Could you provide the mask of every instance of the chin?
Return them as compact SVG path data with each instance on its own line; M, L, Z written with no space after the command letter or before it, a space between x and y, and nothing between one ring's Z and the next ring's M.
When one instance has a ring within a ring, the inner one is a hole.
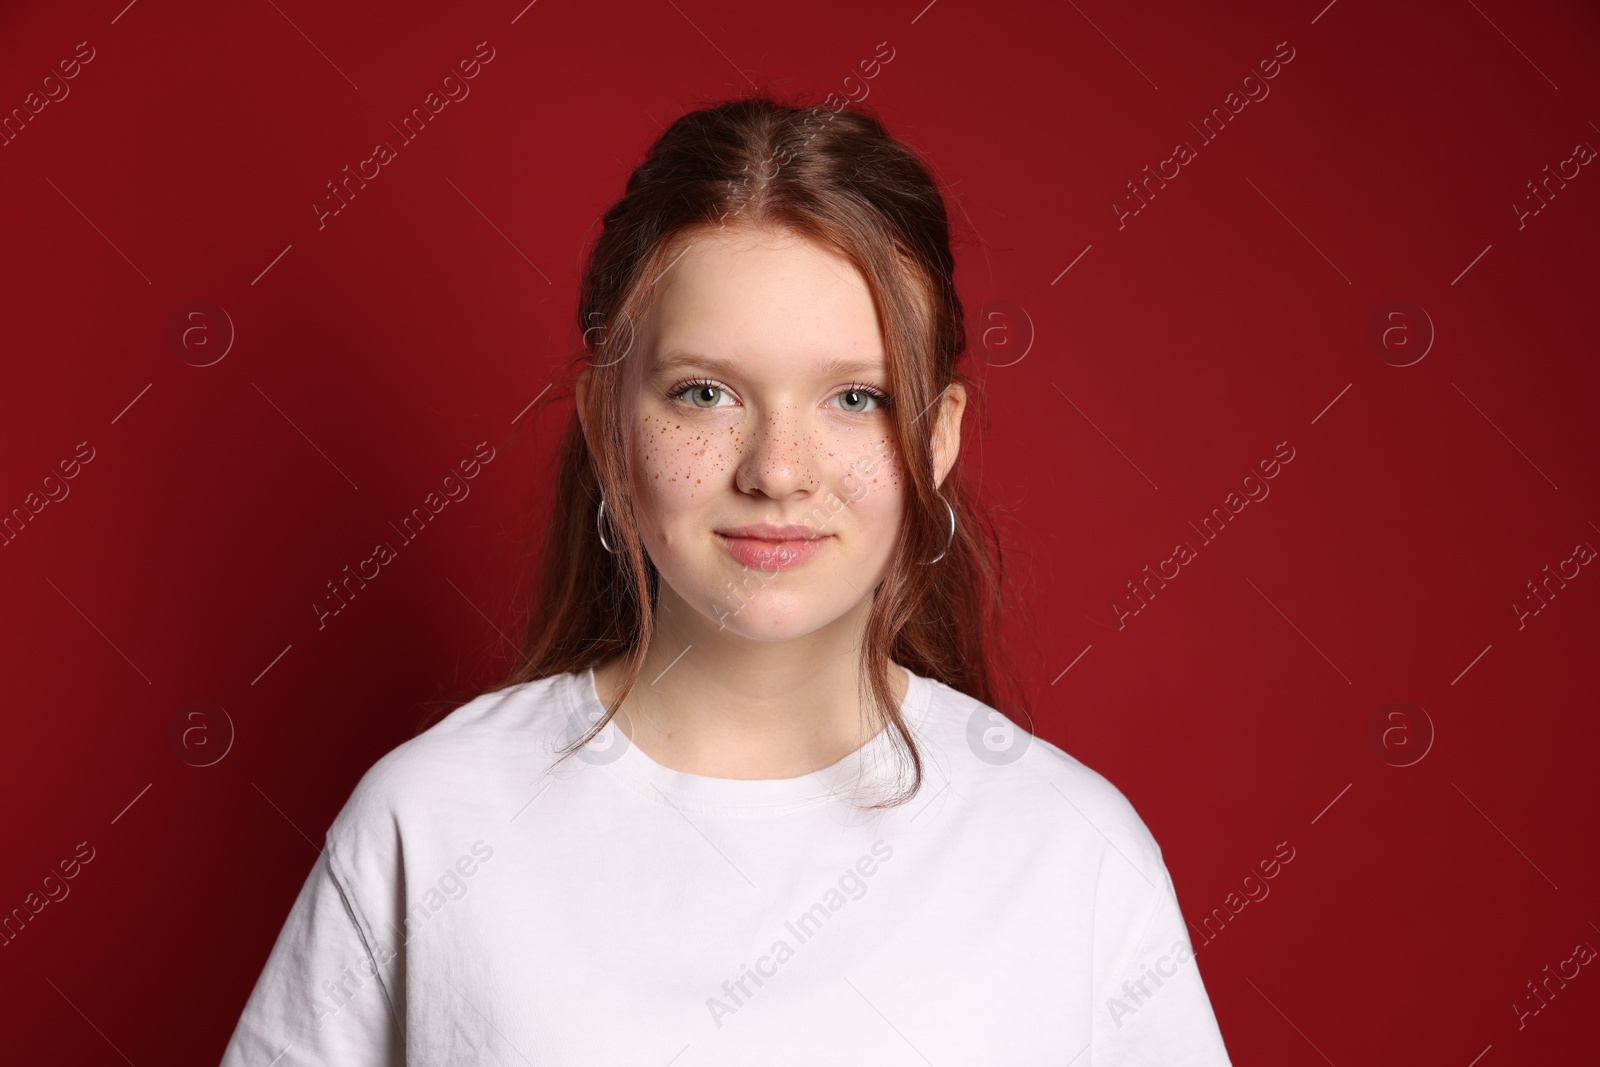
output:
M833 621L833 617L817 610L816 606L779 602L779 597L758 595L754 598L746 600L741 607L736 601L731 607L724 599L713 600L710 616L713 622L720 622L721 630L754 641L776 643L800 638L812 633Z

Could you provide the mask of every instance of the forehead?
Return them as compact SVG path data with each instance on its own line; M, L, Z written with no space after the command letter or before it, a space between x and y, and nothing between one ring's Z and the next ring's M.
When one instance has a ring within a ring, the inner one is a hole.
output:
M650 346L653 367L660 358L683 354L761 359L849 360L881 364L883 351L879 320L868 282L850 261L828 247L791 233L750 229L736 229L699 234L687 239L670 257L657 285L651 315L654 344Z

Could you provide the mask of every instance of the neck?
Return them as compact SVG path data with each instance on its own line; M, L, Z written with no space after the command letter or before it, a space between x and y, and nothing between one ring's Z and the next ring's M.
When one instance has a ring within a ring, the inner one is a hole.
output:
M868 743L879 728L861 698L858 652L870 603L864 602L829 626L786 642L757 641L718 625L672 596L663 583L661 612L638 680L613 721L654 762L681 772L719 778L772 779L796 777L828 767ZM595 667L596 689L608 705L622 685L624 659L620 656ZM896 702L903 700L909 683L904 669L890 662L890 687Z

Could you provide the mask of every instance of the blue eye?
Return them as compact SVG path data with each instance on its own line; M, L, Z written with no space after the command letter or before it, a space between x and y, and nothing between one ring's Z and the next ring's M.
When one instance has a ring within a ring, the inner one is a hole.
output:
M715 382L701 379L684 382L676 386L665 394L669 400L677 400L693 390L692 405L702 409L710 409L719 406L715 401L721 397L727 395L726 390ZM701 404L700 401L705 398L706 393L715 394L710 404Z
M853 384L835 396L848 398L847 403L859 403L872 402L880 408L888 406L890 399L888 395L873 387L862 384ZM864 408L857 408L848 406L844 409L852 413L864 414L876 409L870 407Z
M694 379L678 383L663 395L670 401L680 401L685 395L689 396L689 404L699 410L711 410L726 406L718 401L733 396L725 387L714 381L706 379ZM867 414L890 405L891 399L888 394L877 388L863 383L852 383L831 399L845 398L845 403L841 410L853 414Z

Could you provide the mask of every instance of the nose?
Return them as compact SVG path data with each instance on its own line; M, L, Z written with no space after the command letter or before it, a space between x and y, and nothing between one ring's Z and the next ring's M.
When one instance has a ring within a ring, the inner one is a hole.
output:
M793 409L786 405L747 420L749 435L737 469L737 484L743 492L757 492L781 501L797 494L813 492L818 484L807 438Z

